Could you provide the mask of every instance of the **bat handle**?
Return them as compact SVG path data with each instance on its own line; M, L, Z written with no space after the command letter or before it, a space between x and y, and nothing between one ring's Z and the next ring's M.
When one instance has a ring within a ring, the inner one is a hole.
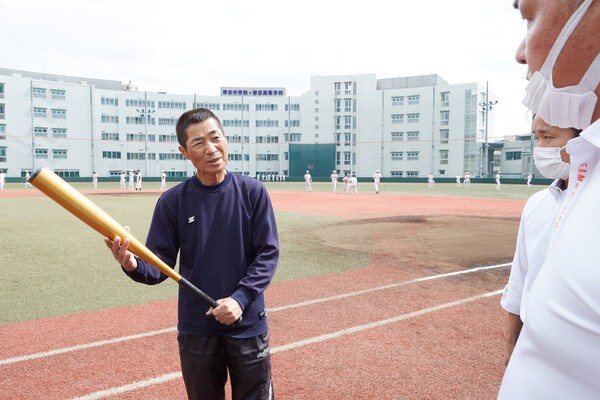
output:
M219 304L213 299L201 290L199 289L186 279L182 277L181 278L178 283L182 286L196 295L203 301L212 308L216 308ZM240 324L242 320L242 316L240 316L238 320L232 325L234 327Z

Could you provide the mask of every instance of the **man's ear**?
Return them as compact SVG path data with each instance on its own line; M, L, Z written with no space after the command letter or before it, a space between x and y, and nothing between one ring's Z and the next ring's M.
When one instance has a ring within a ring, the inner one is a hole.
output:
M189 160L189 158L187 154L187 152L182 146L178 146L178 149L183 156L187 159Z

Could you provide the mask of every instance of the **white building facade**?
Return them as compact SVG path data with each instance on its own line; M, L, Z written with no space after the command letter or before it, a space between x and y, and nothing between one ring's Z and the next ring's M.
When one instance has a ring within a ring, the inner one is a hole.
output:
M473 83L451 85L436 75L381 79L372 74L312 77L309 91L299 96L288 96L284 88L222 88L220 94L215 96L193 94L185 95L144 92L118 81L82 78L0 69L0 167L8 177L22 177L27 172L46 165L65 178L90 177L94 171L101 177L116 176L122 170L141 170L144 177L158 177L163 170L172 178L184 178L193 174L194 168L179 152L175 129L176 121L185 110L197 107L208 107L220 118L229 142L228 170L248 175L284 175L299 179L307 168L315 178L327 178L332 170L369 178L378 168L384 176L394 178L425 177L431 172L438 177L452 177L467 170L474 175L487 171L482 161L485 115L479 105L485 98L485 84ZM489 135L493 136L493 120L489 119Z

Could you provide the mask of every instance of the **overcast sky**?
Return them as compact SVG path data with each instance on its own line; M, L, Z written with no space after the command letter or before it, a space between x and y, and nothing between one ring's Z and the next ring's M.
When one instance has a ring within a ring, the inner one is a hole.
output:
M286 87L288 95L296 96L310 90L310 76L375 73L378 79L436 73L451 84L489 81L490 90L498 102L494 110L496 134L500 136L527 133L530 128L527 111L520 103L524 95L526 68L515 63L514 54L525 33L525 24L512 6L512 0L416 0L412 1L368 0L305 0L301 1L269 0L197 0L143 1L109 0L0 0L1 26L0 67L91 78L131 81L141 90L186 94L219 95L220 86L259 86Z

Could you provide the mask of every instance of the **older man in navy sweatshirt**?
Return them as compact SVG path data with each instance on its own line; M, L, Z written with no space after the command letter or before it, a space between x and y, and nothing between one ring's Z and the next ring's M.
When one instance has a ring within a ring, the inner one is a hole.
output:
M183 288L179 288L178 337L182 372L189 399L224 399L228 371L231 378L233 399L273 399L273 393L266 313L263 293L273 278L279 257L279 243L275 218L267 191L260 181L229 172L225 169L227 162L227 141L220 121L210 110L199 108L185 112L179 119L176 128L180 151L198 170L195 176L163 193L156 205L146 245L169 265L175 265L179 253L180 274L219 303L219 307L207 309L195 295ZM114 257L132 280L147 284L156 284L166 280L166 276L127 250L130 241L117 238L113 241L104 239ZM241 315L243 320L235 324Z

